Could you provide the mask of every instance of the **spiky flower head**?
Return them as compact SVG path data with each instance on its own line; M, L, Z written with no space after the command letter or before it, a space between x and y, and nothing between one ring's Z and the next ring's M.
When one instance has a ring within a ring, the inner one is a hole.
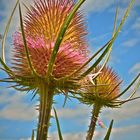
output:
M107 67L104 67L98 76L93 81L91 77L93 75L99 71L101 67L98 67L94 69L90 75L86 77L80 82L81 86L80 93L81 96L80 101L91 105L95 103L96 102L102 106L107 106L112 107L113 105L114 100L113 99L119 95L120 90L120 86L121 82L117 74L110 68L106 66Z
M47 76L48 65L56 40L63 24L67 16L72 9L74 4L73 0L35 0L34 5L27 9L27 13L24 19L24 30L28 49L32 65L34 69L39 76L45 78L46 74ZM52 76L57 79L65 77L69 75L79 68L87 59L87 48L86 35L87 33L84 25L84 21L81 13L77 12L73 18L70 24L67 29L59 48L55 62L53 68ZM13 35L14 48L13 53L14 51L13 60L13 70L17 76L22 77L27 77L33 80L34 76L29 66L25 51L24 44L22 39L22 35L20 30Z

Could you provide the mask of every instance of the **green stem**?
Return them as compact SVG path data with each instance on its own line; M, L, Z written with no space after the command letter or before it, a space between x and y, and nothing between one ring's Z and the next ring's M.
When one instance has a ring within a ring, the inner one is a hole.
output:
M98 121L98 116L100 112L101 107L100 104L96 103L95 104L93 108L91 120L89 127L89 131L88 129L86 140L92 140L94 133L96 125L97 119Z
M54 91L52 89L48 89L48 87L43 83L42 85L41 83L40 90L40 101L39 116L39 120L37 134L37 140L47 140L48 135L49 121L50 123L51 110L53 102L53 95Z

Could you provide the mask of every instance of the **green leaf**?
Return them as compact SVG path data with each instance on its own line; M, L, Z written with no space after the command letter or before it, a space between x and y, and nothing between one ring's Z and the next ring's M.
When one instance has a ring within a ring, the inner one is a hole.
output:
M5 63L1 57L0 58L0 63L1 63L3 67L6 72L8 71L8 72L12 71L10 69Z
M113 44L116 39L117 38L120 31L121 30L124 23L126 19L127 18L131 8L134 2L134 0L132 0L129 5L125 12L125 13L120 23L118 28L117 29L116 31L116 25L118 14L118 7L116 10L115 20L114 25L113 37L110 42L109 42L107 47L104 51L92 66L86 71L81 75L82 78L89 74L96 66L100 63L107 53L109 53L109 55L105 62L104 63L104 64L107 63L108 59L109 59L112 47Z
M32 65L30 57L29 52L27 45L26 39L24 31L23 21L22 16L21 7L19 3L19 9L20 21L20 25L22 33L23 40L24 44L25 51L28 62L28 64L31 70L34 75L39 77L39 76L36 72Z
M112 99L113 100L118 98L127 92L137 80L140 76L140 74L138 74L134 80L123 90L120 94Z
M9 76L14 76L14 74L10 68L5 64L1 57L0 58L0 62L3 67L2 69L0 66L0 70L1 69L6 72Z
M34 128L32 131L32 136L31 140L34 140Z
M5 29L4 35L2 41L2 59L5 64L5 43L7 35L10 25L12 19L15 12L17 6L19 2L19 0L17 0L17 1L11 14Z
M59 122L56 110L57 109L53 108L54 110L56 122L58 131L59 139L59 140L63 140L62 134L61 131Z
M135 87L134 88L134 89L131 94L128 98L129 99L131 99L135 94L140 85L140 78L139 80Z
M109 140L112 129L113 123L113 119L110 124L109 128L105 137L104 140Z
M54 63L56 58L57 53L59 49L59 47L62 41L66 31L70 23L76 12L79 8L85 1L86 0L79 0L74 6L72 10L67 17L64 22L64 24L63 24L58 36L57 40L56 40L53 51L51 55L51 56L48 67L47 77L49 78L50 74L51 75L53 68Z
M117 31L114 35L114 40L115 40L121 30L123 25L124 25L125 21L128 16L133 5L135 1L136 0L131 0L131 1L128 6L122 19L120 23Z
M102 50L106 48L111 41L112 40L109 41L102 47L94 54L93 55L90 59L89 57L89 60L88 60L77 70L73 73L70 75L73 75L81 70L93 60Z
M81 75L81 78L85 77L87 75L100 63L104 57L109 51L112 46L112 42L109 42L109 43L107 47L104 51L96 61L92 66ZM108 59L105 60L108 61ZM106 62L105 61L105 63L106 63Z
M63 107L65 107L68 97L68 93L66 93L63 105Z

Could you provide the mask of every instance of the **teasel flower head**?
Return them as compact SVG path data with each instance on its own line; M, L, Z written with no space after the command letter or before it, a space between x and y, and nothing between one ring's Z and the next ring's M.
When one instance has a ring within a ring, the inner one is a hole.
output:
M92 72L92 73L80 81L81 88L80 88L78 92L81 97L77 99L79 99L82 102L89 105L93 105L96 103L100 104L100 106L109 107L113 108L120 107L120 105L124 104L124 103L134 99L136 98L132 98L134 95L139 85L139 81L136 87L130 96L130 97L125 100L118 99L137 81L139 77L139 74L126 89L120 93L121 86L122 80L121 81L119 77L112 69L111 67L105 66L102 70L101 69L101 66L97 66ZM95 78L93 77L97 75L95 74L98 73L98 76ZM99 71L100 69L101 71L100 72Z
M74 5L74 0L51 0L47 1L43 0L35 0L34 5L27 9L26 17L24 19L24 24L23 24L26 41L27 46L32 67L37 75L42 78L46 79L50 58L60 31L64 23L66 18L72 9ZM54 82L55 80L64 78L64 77L68 76L78 69L81 65L85 63L87 59L87 47L86 36L87 32L85 26L83 16L80 12L76 12L67 29L64 35L57 54L53 67L52 74L53 82L52 86L58 86L58 85L62 86L62 83L65 84L68 82L64 81ZM23 85L27 85L33 87L33 88L37 86L38 78L33 74L32 70L29 66L28 58L27 58L21 31L17 31L13 36L13 46L14 44L13 52L13 56L12 58L13 62L12 69L14 72L16 77L23 78L24 80ZM66 86L71 84L69 82ZM79 72L77 76L81 73ZM25 82L26 80L27 78L27 82Z
M92 106L91 119L88 131L87 130L87 135L86 140L92 140L92 138L94 134L95 129L97 120L100 120L98 119L100 112L101 114L101 110L103 107L118 108L123 104L129 101L131 101L140 98L140 97L133 97L136 91L140 84L140 78L135 88L132 92L130 96L125 100L122 100L118 97L120 97L137 81L140 75L138 75L126 89L120 93L120 87L122 82L118 76L111 68L106 66L102 67L103 66L97 66L92 72L92 73L80 81L81 89L80 87L79 91L74 92L78 94L77 99L78 97L79 101L90 106Z

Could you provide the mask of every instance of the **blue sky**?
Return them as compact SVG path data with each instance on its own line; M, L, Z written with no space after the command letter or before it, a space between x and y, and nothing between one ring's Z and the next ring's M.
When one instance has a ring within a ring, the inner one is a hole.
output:
M35 105L37 104L37 98L31 101L32 95L15 91L14 89L8 88L6 84L0 83L0 140L26 140L30 139L32 129L35 129L37 125L37 116L38 114L35 109ZM109 63L113 68L119 75L124 81L122 88L126 86L140 71L140 38L139 40L140 32L140 0L136 0L135 4L119 36L115 42L111 58ZM90 50L92 55L98 48L102 46L110 39L112 31L115 11L116 6L119 5L119 20L120 20L130 0L116 0L86 0L86 1L82 8L85 14L85 18L87 22L88 35L88 39ZM132 102L125 105L120 109L104 109L99 117L102 119L106 126L108 126L111 119L115 119L111 140L125 140L123 139L132 140L140 140L140 100L139 100L132 103ZM64 96L56 96L55 98L56 104L54 105L57 109L64 137L67 140L73 139L74 140L84 140L86 131L88 127L90 115L91 108L80 104L77 100L68 101L64 109L63 106ZM0 0L0 33L3 34L4 30L6 24L11 11L15 4L15 0ZM8 63L10 63L10 59L11 55L10 51L12 47L12 35L19 26L18 10L16 12L11 25L6 44L6 54ZM50 140L57 140L56 125L54 119L51 119L52 125L50 129ZM95 134L95 140L101 140L107 131L97 126L97 130ZM0 78L7 76L0 70ZM140 88L137 93L137 95L140 95ZM23 1L29 4L29 0Z

